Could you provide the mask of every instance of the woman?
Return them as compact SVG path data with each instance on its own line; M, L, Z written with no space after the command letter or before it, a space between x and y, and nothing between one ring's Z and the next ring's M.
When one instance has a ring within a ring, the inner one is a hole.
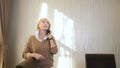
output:
M50 31L50 26L51 26L49 21L47 20L49 19L44 18L40 19L40 20L37 26L38 31L34 34L36 35L32 35L29 39L24 50L22 56L24 56L22 57L26 59L29 58L34 58L35 60L36 68L51 68L53 65L53 55L57 53L58 49L54 38L51 34Z

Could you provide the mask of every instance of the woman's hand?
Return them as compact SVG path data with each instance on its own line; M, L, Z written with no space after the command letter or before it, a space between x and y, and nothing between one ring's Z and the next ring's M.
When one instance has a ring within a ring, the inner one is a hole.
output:
M48 34L47 36L49 39L53 38L52 34Z
M45 58L43 55L35 53L33 53L33 57L37 60L44 60Z
M28 58L31 57L35 58L37 60L44 60L45 58L43 55L35 53L27 53L27 56Z

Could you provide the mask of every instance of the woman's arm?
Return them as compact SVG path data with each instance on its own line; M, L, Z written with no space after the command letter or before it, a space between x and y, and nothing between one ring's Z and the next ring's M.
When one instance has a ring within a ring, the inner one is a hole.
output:
M35 53L33 53L32 46L31 42L32 42L31 38L32 40L32 37L30 37L23 51L22 57L26 59L29 58L35 58L36 60L40 60L45 59L43 55Z
M28 58L28 54L33 53L32 51L31 44L31 36L28 40L28 42L27 42L23 51L22 56L24 59Z
M52 54L56 54L58 51L58 50L55 39L50 33L48 36L48 37L50 41L50 51Z
M36 53L26 53L26 58L35 58L37 60L44 60L45 59L44 56Z

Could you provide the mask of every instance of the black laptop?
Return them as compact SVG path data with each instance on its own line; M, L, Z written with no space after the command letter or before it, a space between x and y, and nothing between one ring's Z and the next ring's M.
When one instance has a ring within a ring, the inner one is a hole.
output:
M115 58L114 54L85 54L86 66L86 68L116 68L115 59Z

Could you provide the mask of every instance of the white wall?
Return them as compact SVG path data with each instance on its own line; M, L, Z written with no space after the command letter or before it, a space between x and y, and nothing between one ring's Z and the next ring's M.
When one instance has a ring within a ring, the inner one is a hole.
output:
M21 56L23 48L24 47L27 40L30 35L33 34L36 29L36 26L38 19L40 12L39 14L40 10L41 2L40 0L34 0L36 1L32 0L13 0L13 17L11 25L11 31L10 31L11 33L10 38L9 53L9 60L10 58L9 63L9 68L14 68L16 64L17 64L23 60L21 60L22 58Z
M73 64L71 68L85 68L85 54L88 53L111 53L115 54L117 68L120 68L120 58L119 60L120 54L120 29L119 31L120 27L120 0L70 0L33 0L14 0L13 7L14 7L13 12L13 19L11 25L11 33L10 38L9 53L10 59L9 64L10 68L13 68L17 63L21 62L21 56L22 50L28 38L31 34L33 34L36 29L37 20L38 20L40 12L41 6L41 4L43 1L47 3L48 7L48 17L51 21L53 25L54 23L54 9L56 9L63 14L69 18L73 20L74 30L74 34L73 38L74 44L75 45L71 46L75 48L75 50L70 50L68 49L72 55L72 62ZM59 39L58 43L59 47L64 47L62 48L67 49L62 43L60 46L61 41ZM60 52L56 55L55 65L58 60L60 56ZM11 56L12 54L12 58Z

